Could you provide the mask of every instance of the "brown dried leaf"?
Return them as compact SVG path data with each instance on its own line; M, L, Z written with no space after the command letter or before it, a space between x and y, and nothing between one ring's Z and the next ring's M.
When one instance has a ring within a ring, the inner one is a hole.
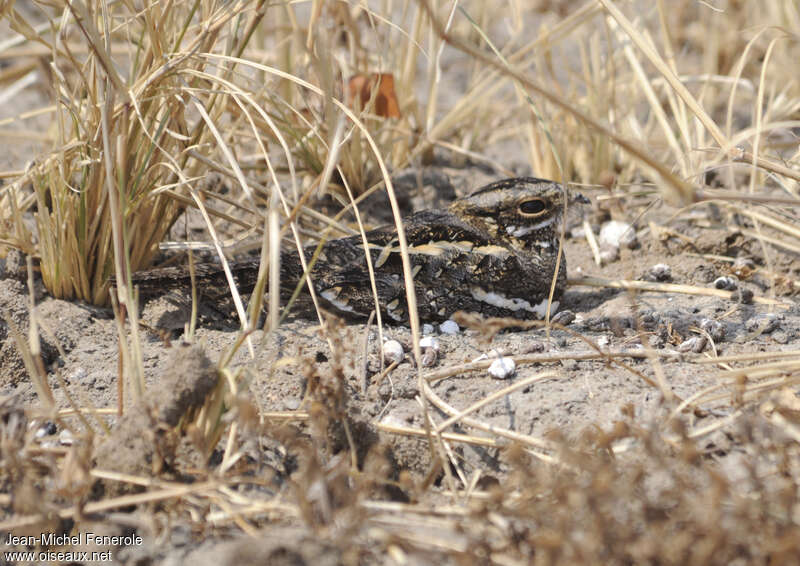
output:
M394 78L392 73L374 73L370 75L358 74L350 78L348 82L348 102L351 107L365 108L374 95L374 113L385 118L400 118L399 106L394 86ZM373 91L377 85L377 92Z

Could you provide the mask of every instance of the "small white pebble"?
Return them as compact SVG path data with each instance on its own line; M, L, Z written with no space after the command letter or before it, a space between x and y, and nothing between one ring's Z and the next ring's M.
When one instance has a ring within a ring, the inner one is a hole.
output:
M440 344L437 338L430 336L425 336L420 339L420 348L422 349L431 348L438 352L440 348Z
M733 291L737 288L737 281L734 277L728 276L722 276L714 280L714 287L718 289Z
M403 346L397 340L387 340L383 346L383 353L386 360L391 363L399 362L403 360L404 356Z
M499 358L494 360L488 369L489 374L496 379L506 379L510 377L515 373L516 365L513 359L504 357Z
M677 351L684 353L692 352L697 353L704 351L707 345L707 340L705 336L694 336L685 340L677 346Z
M601 244L606 244L609 246L618 248L623 246L631 248L636 246L637 239L636 232L632 225L626 222L615 220L611 220L603 225L600 231L599 238Z
M597 340L597 345L602 348L608 346L610 342L610 338L606 335L601 335Z
M454 335L459 333L460 329L456 322L451 320L447 320L439 325L439 329L442 334L450 335Z
M669 265L663 263L659 263L654 265L649 268L647 275L648 279L655 281L667 281L672 278L671 269Z
M555 324L559 324L565 326L569 325L576 319L576 315L572 311L568 310L564 310L557 313L551 318L551 322Z
M739 256L733 261L732 268L735 272L739 270L744 271L751 271L755 269L755 264L753 260L745 256Z
M477 358L473 359L471 363L475 363L481 361L489 359L498 359L502 357L502 354L496 349L492 349L487 353L483 353L479 356Z
M771 333L781 326L779 317L774 314L770 313L763 313L749 319L746 323L746 328L749 332L767 334Z
M78 367L78 368L71 372L68 377L68 382L73 380L77 381L81 381L85 380L88 375L86 369L82 367Z
M716 343L723 341L725 337L725 327L719 322L712 319L705 318L701 320L699 327L707 332L713 341Z
M432 367L437 363L438 359L438 350L431 347L429 347L424 349L422 353L420 362L422 367Z
M422 325L422 334L425 335L430 335L434 334L435 330L435 328L432 324L426 323Z
M62 445L66 445L68 446L73 444L74 440L72 433L67 429L65 429L60 432L59 437L59 443Z
M404 419L392 413L388 413L382 418L380 422L385 425L389 426L398 427L405 427L407 424Z
M615 246L605 244L600 247L599 257L602 264L607 264L613 262L617 260L619 256L619 248Z

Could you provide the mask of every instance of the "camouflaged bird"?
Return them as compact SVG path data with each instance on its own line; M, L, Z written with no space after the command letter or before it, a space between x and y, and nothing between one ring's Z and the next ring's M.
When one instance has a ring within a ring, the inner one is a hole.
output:
M444 321L460 310L494 316L534 319L544 317L559 250L559 226L568 194L559 183L530 177L501 180L479 189L467 197L455 200L445 211L421 211L403 220L420 319L426 321ZM349 319L366 319L376 308L361 234L325 242L308 275L323 308ZM384 320L403 324L408 321L407 302L399 243L395 226L389 225L366 232L381 312ZM136 274L133 279L143 292L178 286L189 287L189 273L183 268L165 268ZM283 303L292 295L302 278L303 269L296 250L281 252L281 294ZM250 292L255 285L260 261L255 258L229 264L241 292ZM198 267L197 281L201 290L216 289L220 294L228 287L221 266L205 264ZM566 262L562 256L557 276L551 312L556 311L566 283ZM302 315L314 315L313 305L307 293L303 293L292 311ZM303 252L309 264L317 246L308 246ZM573 201L588 202L582 195L573 194Z

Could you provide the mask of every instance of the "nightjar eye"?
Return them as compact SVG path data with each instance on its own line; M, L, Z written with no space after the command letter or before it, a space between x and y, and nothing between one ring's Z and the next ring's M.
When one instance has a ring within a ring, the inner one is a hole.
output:
M523 202L519 204L518 208L520 213L524 215L538 215L546 211L548 208L546 201L539 199L531 199Z

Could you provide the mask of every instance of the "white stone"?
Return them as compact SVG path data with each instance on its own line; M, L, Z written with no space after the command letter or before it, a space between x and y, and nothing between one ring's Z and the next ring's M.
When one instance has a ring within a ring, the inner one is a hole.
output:
M615 220L611 220L603 225L600 231L599 238L601 244L606 244L610 246L618 248L622 246L631 247L635 245L637 238L636 233L632 225L626 222Z
M686 353L690 352L699 353L703 352L706 348L708 342L706 337L701 335L702 336L694 336L690 337L677 346L677 350L682 353Z
M380 422L385 425L395 427L405 427L407 424L403 418L396 415L392 413L389 413L383 417Z
M736 278L729 276L722 276L715 279L714 284L715 288L724 290L728 290L732 291L737 289L737 282Z
M434 334L435 330L435 328L432 324L426 323L422 325L422 334L425 335L429 335Z
M404 356L403 346L397 340L387 340L383 346L383 353L386 360L391 363L399 362L403 360Z
M661 262L650 267L648 274L651 279L655 281L667 281L671 279L672 275L670 266Z
M488 370L489 374L496 379L506 379L510 377L515 373L516 365L513 359L504 357L499 358L494 360Z
M451 320L447 320L439 325L439 329L442 334L450 335L454 335L459 333L460 329L456 322Z
M440 348L440 343L435 337L431 336L424 336L420 341L420 348L423 349L427 348L431 348L438 352Z
M603 265L616 261L619 257L619 249L618 247L606 244L603 244L600 248L599 256L600 260Z
M82 381L86 379L87 375L88 375L86 369L82 367L79 367L69 374L68 380Z
M478 357L473 359L471 363L475 363L481 361L489 359L496 359L502 357L502 354L496 349L492 349L487 353L483 353Z
M722 342L725 338L725 327L719 322L712 319L705 318L701 320L699 327L707 332L711 338L715 343Z
M75 442L72 433L67 429L63 429L59 435L59 443L62 445L71 445Z

